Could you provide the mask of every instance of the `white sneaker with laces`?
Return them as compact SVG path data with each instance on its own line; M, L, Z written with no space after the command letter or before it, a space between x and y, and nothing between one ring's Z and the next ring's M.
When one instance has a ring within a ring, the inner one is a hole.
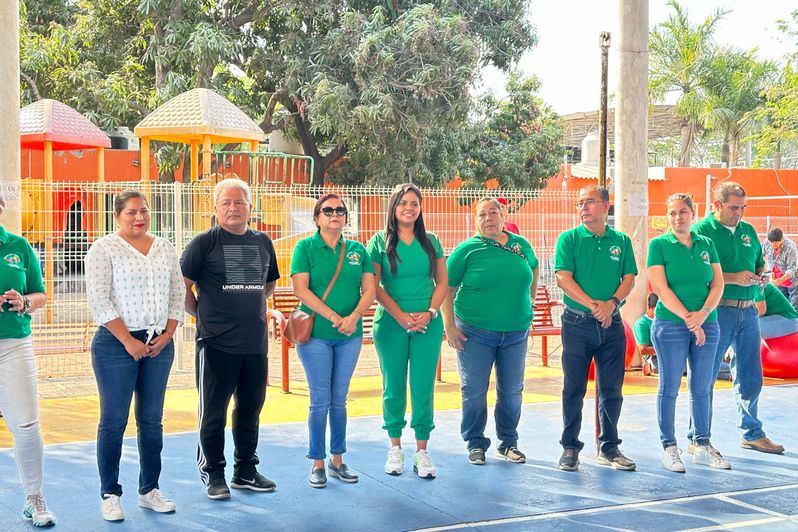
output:
M672 472L685 473L686 469L680 457L681 451L674 445L666 448L663 453L662 462L666 469Z
M25 506L23 512L24 517L31 520L34 527L49 527L55 525L55 515L47 509L43 495L39 494L40 495L31 495L27 496Z
M707 465L713 468L727 470L731 469L731 464L723 458L720 452L710 445L697 445L693 457L693 463L703 465Z
M413 468L419 477L429 479L435 478L437 473L435 467L427 450L425 449L421 449L416 452L413 457Z
M116 495L110 495L106 494L102 500L101 505L101 511L103 519L107 521L120 521L125 519L125 515L122 509L120 497Z
M176 511L176 504L164 496L157 487L146 494L138 496L138 506L142 508L147 508L159 513L170 513Z
M403 471L405 459L405 452L400 446L392 446L388 452L387 460L384 469L387 474L392 475L401 475Z

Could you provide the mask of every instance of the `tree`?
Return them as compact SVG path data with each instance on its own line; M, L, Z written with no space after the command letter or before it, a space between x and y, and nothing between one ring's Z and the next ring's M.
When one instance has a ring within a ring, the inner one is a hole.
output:
M481 99L481 118L473 125L463 150L463 160L460 166L460 176L466 186L479 186L491 179L496 179L502 188L526 188L539 189L545 186L547 178L557 173L564 151L564 131L557 115L535 94L539 87L539 81L535 78L523 78L515 71L509 77L506 88L508 96L499 102L490 93Z
M690 166L690 152L697 137L704 129L708 96L702 83L705 79L707 70L715 52L713 36L716 25L729 11L716 10L700 24L691 24L687 11L675 0L669 0L668 4L674 11L666 21L656 26L652 31L649 38L650 61L649 66L649 91L653 100L662 101L666 94L674 92L679 94L673 113L681 119L681 142L679 165L685 167Z

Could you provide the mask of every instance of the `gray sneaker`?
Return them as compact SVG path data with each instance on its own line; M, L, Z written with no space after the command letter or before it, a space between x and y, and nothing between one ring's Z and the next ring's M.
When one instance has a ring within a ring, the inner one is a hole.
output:
M485 451L480 448L469 449L468 456L468 460L470 464L477 465L484 465L486 462L486 458Z
M327 479L324 467L320 467L312 469L309 478L309 483L311 487L316 488L325 488L327 481Z
M681 459L680 454L681 452L675 444L665 449L662 456L662 463L666 469L672 472L685 473L686 469Z
M632 471L636 469L636 463L624 455L617 447L604 452L599 451L596 460L598 464L612 467L614 469L626 471Z
M575 471L578 469L579 461L579 450L572 448L566 448L561 455L558 464L558 469L565 471Z
M360 480L358 474L344 463L339 466L335 466L331 460L327 463L327 471L329 476L340 480L347 483L356 483Z
M703 465L707 465L713 468L727 470L731 469L731 465L728 461L724 459L719 451L710 445L697 445L693 457L693 463Z

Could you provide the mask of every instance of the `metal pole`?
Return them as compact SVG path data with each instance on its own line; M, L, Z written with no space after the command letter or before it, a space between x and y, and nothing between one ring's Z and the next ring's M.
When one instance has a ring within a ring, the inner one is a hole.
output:
M600 98L599 121L599 145L598 168L598 177L600 186L606 186L607 160L607 116L608 112L607 108L608 94L608 50L610 46L611 36L609 32L600 32L599 45L601 49L601 77Z

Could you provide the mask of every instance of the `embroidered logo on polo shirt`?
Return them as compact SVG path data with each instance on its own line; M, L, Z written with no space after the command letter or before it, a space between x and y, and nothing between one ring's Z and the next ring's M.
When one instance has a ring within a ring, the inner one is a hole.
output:
M350 251L352 252L347 253L346 257L350 265L358 266L361 265L361 257L360 253L354 251Z
M620 261L620 256L622 252L620 247L615 245L614 245L609 248L609 251L611 256L611 260L618 261Z
M710 263L710 257L708 252L706 251L702 251L700 255L701 258L705 264L709 265Z
M749 247L751 247L751 239L747 234L743 234L741 237L741 240L744 246Z
M11 253L4 257L5 262L10 266L17 269L21 268L21 257L15 253Z

